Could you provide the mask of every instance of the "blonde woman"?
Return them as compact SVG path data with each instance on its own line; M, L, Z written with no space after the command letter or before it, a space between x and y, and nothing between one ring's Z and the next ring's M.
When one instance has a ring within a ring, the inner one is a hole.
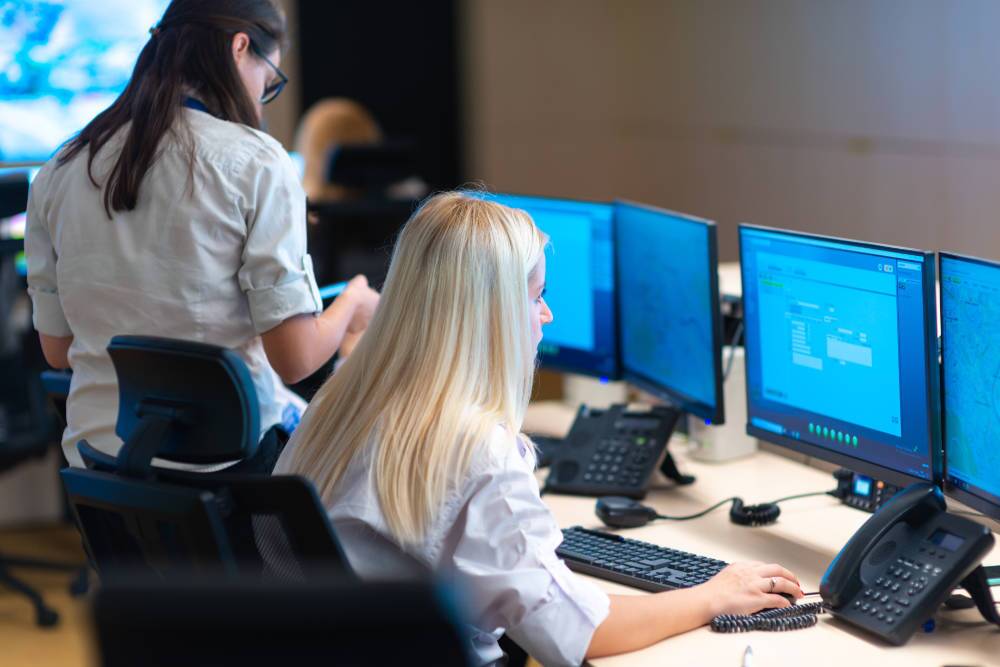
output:
M428 570L463 584L472 601L471 643L483 664L502 658L497 639L505 632L544 665L577 664L588 658L633 650L704 624L719 613L743 613L789 604L779 593L802 596L796 576L778 565L733 564L702 586L653 595L609 597L589 581L570 572L554 551L562 539L559 528L538 494L533 448L520 431L533 380L536 349L552 316L544 300L546 240L526 213L456 192L431 197L404 227L396 246L379 308L354 353L318 393L274 472L305 475L315 483L355 570L363 578L390 578Z

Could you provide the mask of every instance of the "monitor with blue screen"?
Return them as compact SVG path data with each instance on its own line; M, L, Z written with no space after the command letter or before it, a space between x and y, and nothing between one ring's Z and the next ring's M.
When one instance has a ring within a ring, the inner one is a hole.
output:
M26 163L46 161L57 148L113 102L125 87L140 51L149 38L149 28L159 20L168 5L168 0L55 0L48 2L0 2L0 163Z
M719 302L716 227L712 222L648 206L619 201L615 207L615 240L622 372L625 380L681 409L717 424L723 421L720 306Z
M539 347L539 358L544 367L590 375L605 379L617 379L619 374L615 304L615 283L613 233L613 205L605 203L505 194L477 194L509 207L525 210L549 239L546 254L546 300L554 315L554 321L544 328L544 337Z
M739 234L744 306L748 413L748 434L846 467L854 471L900 485L917 480L940 481L941 461L934 262L932 253L742 225Z
M945 452L945 490L948 495L996 519L1000 519L1000 429L1000 333L997 328L1000 318L1000 264L948 253L940 253L940 292L942 355L943 428Z

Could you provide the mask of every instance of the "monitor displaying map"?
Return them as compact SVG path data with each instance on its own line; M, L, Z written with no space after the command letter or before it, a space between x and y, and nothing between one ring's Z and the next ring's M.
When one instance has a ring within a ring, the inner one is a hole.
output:
M943 427L945 445L946 479L950 487L967 492L1000 509L1000 407L1000 337L996 329L1000 308L1000 264L946 254L941 255L941 310L944 412Z
M722 423L724 416L721 387L721 361L716 227L711 221L640 204L617 201L615 211L615 239L618 279L618 300L623 374L627 381L689 413L698 415L713 423Z

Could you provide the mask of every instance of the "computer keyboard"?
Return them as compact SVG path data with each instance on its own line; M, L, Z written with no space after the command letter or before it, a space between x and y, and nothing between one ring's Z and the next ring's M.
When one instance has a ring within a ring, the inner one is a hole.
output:
M556 551L571 570L640 589L654 592L693 586L705 582L726 566L725 562L632 539L575 526L563 530L564 540Z

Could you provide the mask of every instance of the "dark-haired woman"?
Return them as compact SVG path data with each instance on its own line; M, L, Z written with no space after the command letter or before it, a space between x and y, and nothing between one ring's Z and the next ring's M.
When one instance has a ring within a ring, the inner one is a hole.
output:
M75 443L84 438L101 451L115 455L122 444L114 432L118 403L115 373L105 348L114 334L143 334L201 341L233 348L245 359L255 382L261 410L262 446L256 460L238 463L241 470L269 472L282 443L281 424L296 419L284 382L293 383L319 369L342 345L347 350L367 326L379 297L359 275L333 304L323 312L306 246L305 196L288 155L275 140L260 131L262 105L275 97L287 79L278 67L286 22L272 0L173 0L142 51L124 93L43 166L31 188L25 244L35 323L46 359L53 367L74 369L62 449L71 465L82 465Z

